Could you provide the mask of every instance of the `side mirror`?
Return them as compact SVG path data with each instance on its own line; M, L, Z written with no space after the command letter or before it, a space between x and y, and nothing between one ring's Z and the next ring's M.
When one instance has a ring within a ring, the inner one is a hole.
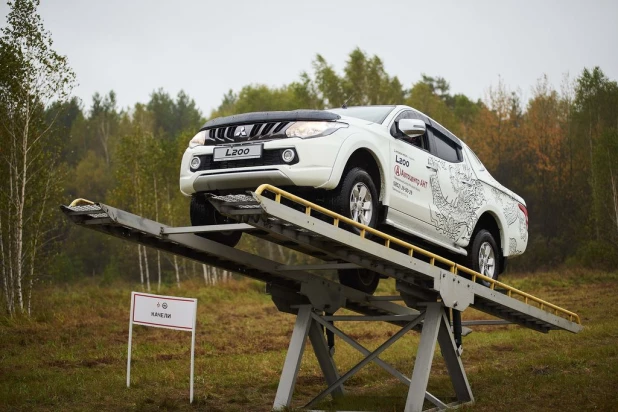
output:
M398 123L399 130L409 137L416 137L425 134L426 130L426 126L423 120L415 119L401 119Z

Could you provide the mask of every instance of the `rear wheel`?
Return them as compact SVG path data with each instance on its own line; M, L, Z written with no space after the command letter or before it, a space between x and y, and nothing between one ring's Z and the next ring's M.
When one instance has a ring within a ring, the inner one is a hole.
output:
M378 195L376 187L370 175L363 168L355 167L348 171L327 202L330 209L354 221L373 228L377 226L378 214ZM338 274L340 283L369 294L374 294L379 282L379 274L367 269L339 269ZM352 232L361 233L359 228L348 226Z
M498 280L501 258L501 254L493 235L485 229L481 229L475 235L468 248L468 256L466 262L466 266L494 280ZM480 282L488 286L490 282Z
M192 196L190 208L190 218L192 226L213 225L235 223L234 221L220 214L208 200L203 195L197 194ZM243 233L239 231L223 231L221 232L200 233L197 235L231 247L236 247Z

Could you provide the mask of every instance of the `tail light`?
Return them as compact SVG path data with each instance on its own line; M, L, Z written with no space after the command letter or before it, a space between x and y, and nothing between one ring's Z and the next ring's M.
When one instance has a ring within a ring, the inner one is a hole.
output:
M529 221L528 218L528 213L527 209L524 205L520 204L519 203L519 208L523 213L525 217L526 226L526 230L528 230Z

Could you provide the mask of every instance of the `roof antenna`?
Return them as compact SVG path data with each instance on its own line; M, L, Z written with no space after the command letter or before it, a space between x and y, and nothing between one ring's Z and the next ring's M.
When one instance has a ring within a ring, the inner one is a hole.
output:
M341 107L342 109L346 109L348 108L347 103L351 100L354 95L352 93L352 95L348 97L342 105Z

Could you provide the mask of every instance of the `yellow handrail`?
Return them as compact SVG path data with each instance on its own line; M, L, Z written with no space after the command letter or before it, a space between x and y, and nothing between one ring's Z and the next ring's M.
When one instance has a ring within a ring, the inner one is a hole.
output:
M392 236L343 216L269 184L262 184L254 192L258 195L262 195L265 190L275 194L275 202L280 203L282 197L299 204L305 207L305 214L310 215L313 210L333 218L333 225L336 226L341 222L351 225L361 230L361 236L365 237L368 232L385 240L384 245L389 248L391 244L396 244L405 248L408 250L408 255L412 256L414 251L429 258L431 265L435 265L436 261L448 266L451 272L455 274L462 272L471 275L473 283L478 279L488 282L491 290L500 287L507 290L507 295L511 297L515 294L522 297L527 304L532 301L540 305L540 309L544 310L544 307L553 309L556 315L559 312L567 316L570 321L574 320L581 325L580 317L575 313L562 308L488 277L459 264Z
M86 199L80 198L76 198L78 199L73 200L69 206L70 207L80 206L85 205L92 205L95 203L91 201Z

